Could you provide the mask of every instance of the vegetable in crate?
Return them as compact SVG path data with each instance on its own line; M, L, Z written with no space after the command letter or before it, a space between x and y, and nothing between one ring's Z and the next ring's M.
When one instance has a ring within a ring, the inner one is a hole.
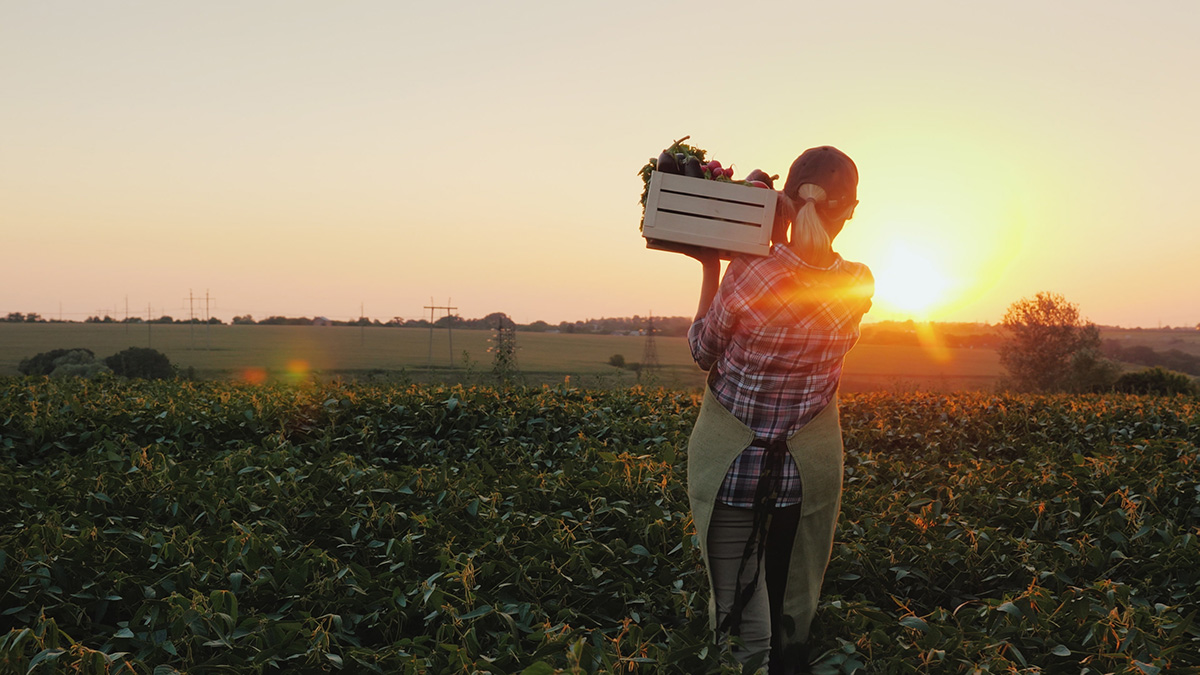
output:
M684 136L662 151L657 158L651 158L639 172L644 184L640 202L643 208L643 218L639 226L639 231L644 223L644 212L652 173L656 171L695 178L738 183L753 187L773 189L773 182L780 176L768 174L760 169L756 169L748 174L744 180L733 180L734 171L732 167L724 167L717 159L705 161L707 152L700 148L683 143L691 137Z
M674 174L678 174L682 173L679 165L676 160L676 155L665 150L657 157L656 170L666 173Z
M699 164L705 161L706 150L683 143L691 137L685 136L674 142L660 153L659 157L650 159L639 172L644 184L640 200L644 215L644 209L649 190L651 175L656 169L667 173L684 174L686 165L691 158L695 158ZM673 159L673 166L667 163ZM704 177L702 169L700 177ZM639 223L639 232L641 229L641 223Z
M760 169L755 169L748 174L745 179L745 182L752 185L756 182L762 183L764 188L765 187L772 189L774 180L778 179L779 175L772 176L768 174ZM756 185L755 187L760 187Z

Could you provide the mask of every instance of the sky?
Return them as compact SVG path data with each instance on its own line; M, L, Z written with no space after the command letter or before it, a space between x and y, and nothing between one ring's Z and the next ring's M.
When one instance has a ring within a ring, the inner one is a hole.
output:
M860 167L859 208L834 245L845 258L868 264L876 276L875 304L865 320L999 321L1010 303L1041 291L1058 292L1098 324L1149 327L1200 323L1200 161L1200 2L1187 1L966 3L950 1L772 2L309 2L0 1L0 310L79 320L95 313L186 316L217 315L428 318L427 305L452 306L467 319L503 311L520 323L638 315L689 316L696 310L700 264L677 254L646 249L639 232L640 167L682 135L741 176L756 167L778 175L808 146L835 145Z

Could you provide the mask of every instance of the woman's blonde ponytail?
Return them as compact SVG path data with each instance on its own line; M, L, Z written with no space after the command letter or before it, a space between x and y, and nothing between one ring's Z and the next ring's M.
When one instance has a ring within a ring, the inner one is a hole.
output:
M803 203L794 219L791 242L793 247L804 257L823 259L832 252L832 241L816 208L816 202L823 202L826 198L825 190L821 186L811 183L800 185L797 194L796 201Z

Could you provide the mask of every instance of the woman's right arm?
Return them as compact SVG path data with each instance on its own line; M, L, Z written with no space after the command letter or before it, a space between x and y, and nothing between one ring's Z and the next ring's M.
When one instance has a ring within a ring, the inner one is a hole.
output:
M707 314L717 293L720 281L720 261L715 252L710 258L699 259L703 266L702 284L697 312L694 321L704 318Z

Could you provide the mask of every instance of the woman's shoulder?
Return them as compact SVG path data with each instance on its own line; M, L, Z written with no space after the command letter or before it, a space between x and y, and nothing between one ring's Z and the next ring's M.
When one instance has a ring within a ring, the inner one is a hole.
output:
M850 276L865 280L873 280L873 275L867 264L842 259L841 264L842 272Z
M865 302L865 308L861 311L866 312L870 305L870 300L873 296L875 291L875 283L873 275L867 265L842 259L838 267L838 271L841 278L841 285L849 297L858 298Z

